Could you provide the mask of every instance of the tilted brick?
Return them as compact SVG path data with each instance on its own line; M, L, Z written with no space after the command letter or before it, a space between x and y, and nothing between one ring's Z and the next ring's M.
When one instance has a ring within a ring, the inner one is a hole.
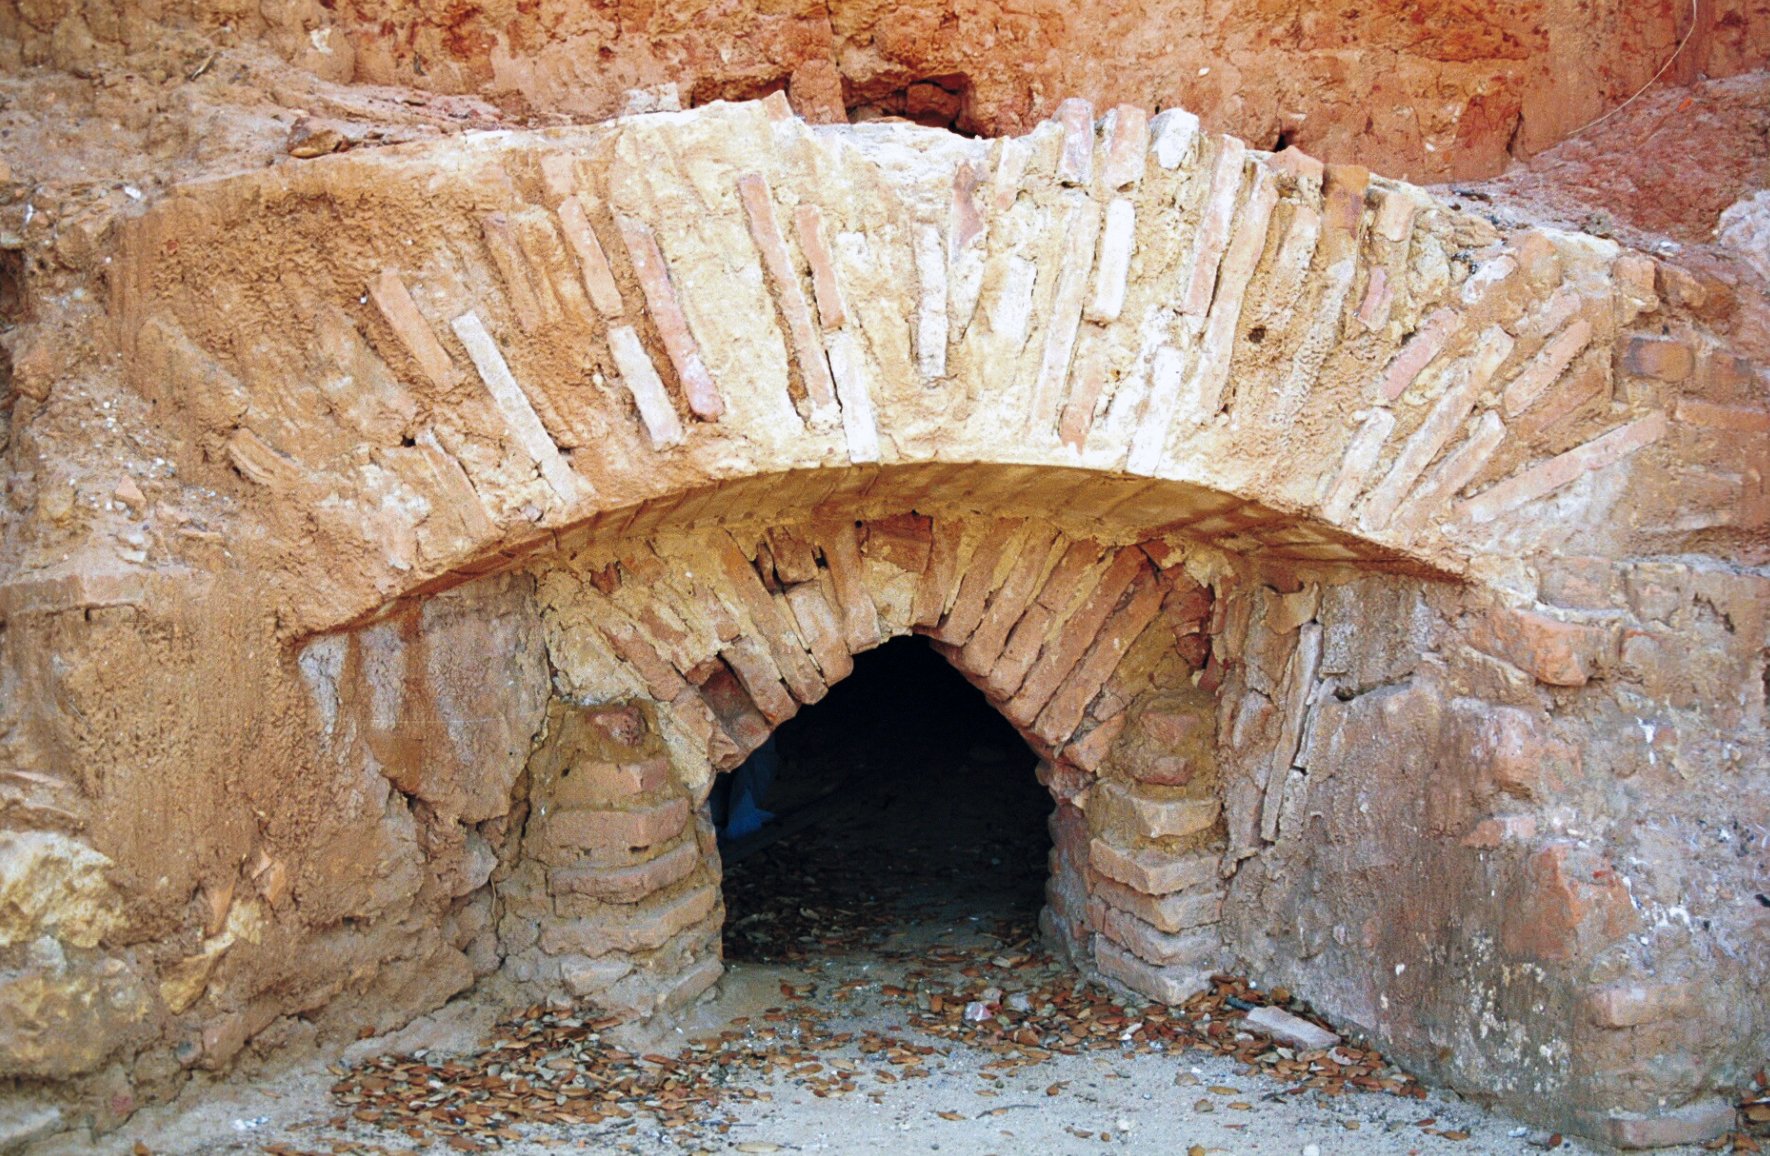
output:
M1089 860L1091 869L1097 874L1148 895L1160 896L1213 882L1217 872L1217 857L1204 853L1174 854L1156 849L1126 850L1102 838L1092 839Z

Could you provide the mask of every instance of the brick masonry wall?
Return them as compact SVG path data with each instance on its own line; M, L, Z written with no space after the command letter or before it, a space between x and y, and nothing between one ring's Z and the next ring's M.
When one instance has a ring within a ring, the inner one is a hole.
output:
M159 467L113 481L106 462L71 490L41 483L0 592L7 761L0 1073L55 1081L73 1111L171 1094L189 1072L401 1022L487 976L553 993L587 993L640 1015L688 997L716 972L717 878L691 817L709 782L885 636L919 629L990 696L1044 757L1058 835L1049 918L1083 966L1170 996L1219 959L1286 983L1441 1077L1562 1126L1619 1140L1701 1130L1717 1095L1764 1055L1764 845L1766 416L1762 367L1719 335L1756 309L1689 271L1588 235L1499 226L1402 183L1205 133L1189 115L1070 104L1026 136L980 141L904 126L811 129L777 99L547 132L488 134L281 165L157 192L101 242L90 291L48 299L15 344L16 421L64 402L72 369L42 333L86 334L79 381ZM86 418L32 434L43 461L85 460Z

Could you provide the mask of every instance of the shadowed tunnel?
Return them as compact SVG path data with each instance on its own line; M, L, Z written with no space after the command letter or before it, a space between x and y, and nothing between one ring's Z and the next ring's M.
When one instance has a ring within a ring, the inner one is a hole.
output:
M952 933L983 932L1013 943L1032 936L1043 899L1051 797L1034 779L1035 756L984 698L921 639L909 636L859 656L853 674L775 733L780 766L761 803L777 817L757 832L724 844L727 959L780 962L851 950L908 946ZM720 792L735 778L722 776Z

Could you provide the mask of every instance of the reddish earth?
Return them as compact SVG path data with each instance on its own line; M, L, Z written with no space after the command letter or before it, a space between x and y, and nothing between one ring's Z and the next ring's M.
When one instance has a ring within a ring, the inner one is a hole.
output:
M1760 66L1770 52L1770 5L1764 0L1502 0L1335 0L1208 7L1198 0L1150 0L1083 9L1060 3L1005 4L981 0L949 5L863 0L788 0L770 5L396 2L389 0L285 0L276 4L111 6L75 13L52 4L12 1L0 7L0 55L84 74L174 72L165 58L262 41L296 67L329 81L481 96L517 120L599 119L626 110L757 98L784 87L803 116L820 121L894 114L988 136L1018 134L1050 115L1062 98L1198 110L1209 127L1266 147L1290 143L1331 161L1353 161L1395 176L1422 181L1490 177L1513 158L1538 154L1638 90L1687 42L1666 74L1669 84L1731 76Z

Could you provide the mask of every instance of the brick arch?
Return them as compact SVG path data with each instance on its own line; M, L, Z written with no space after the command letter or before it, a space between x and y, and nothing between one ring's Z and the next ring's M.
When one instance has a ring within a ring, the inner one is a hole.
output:
M1147 991L1183 977L1156 903L1192 887L1165 806L1187 797L1175 762L1206 728L1219 814L1211 852L1232 899L1220 921L1225 946L1444 1080L1589 1135L1665 1135L1760 1053L1761 1030L1723 1019L1764 1003L1750 958L1751 913L1714 897L1749 893L1746 867L1709 853L1704 918L1721 930L1671 941L1679 873L1636 839L1656 822L1697 826L1731 799L1716 773L1699 790L1653 777L1712 751L1756 751L1766 704L1713 690L1762 685L1762 592L1752 574L1662 559L1762 544L1762 414L1751 371L1662 293L1664 271L1614 243L1509 226L1351 167L1202 134L1186 115L1066 106L1028 136L989 142L903 126L812 129L767 103L353 153L175 189L125 224L109 284L127 372L174 467L197 569L51 572L5 589L9 634L54 655L61 611L131 606L165 629L136 632L197 686L234 679L263 691L239 715L189 716L188 735L124 746L104 797L120 813L163 782L186 784L203 805L165 817L214 862L181 865L168 893L257 912L264 941L217 948L251 981L207 987L211 954L184 958L171 938L142 949L142 1037L205 1039L202 1063L219 1068L278 1017L358 1000L407 1016L510 961L510 975L655 1010L711 973L715 870L687 818L714 768L743 750L747 709L768 722L841 666L811 592L828 608L843 650L855 601L823 592L893 518L1051 528L1050 569L1012 624L984 601L960 662L988 687L1071 545L1099 542L1180 599L1176 566L1214 596L1206 668L1120 696L1083 654L1026 731L1041 734L1089 883L1062 911ZM601 794L551 813L664 818L583 819L573 864L523 852L567 757L606 768ZM909 578L861 581L881 632L944 629L964 581L931 623ZM595 923L609 906L667 912L606 952L547 951L548 927ZM737 626L645 620L691 566ZM346 995L289 964L315 943L368 979ZM155 699L86 700L90 718L134 719L164 737ZM1634 1047L1637 1027L1712 1066L1654 1067ZM774 529L808 523L818 577L775 548ZM238 800L229 758L276 763ZM1636 908L1616 864L1643 850ZM212 602L226 600L209 645L191 643Z
M1102 540L1037 516L836 505L756 522L653 530L610 540L589 534L532 564L556 693L546 734L531 761L521 861L499 892L509 923L524 929L505 951L505 973L536 991L590 998L638 1014L678 1004L718 978L719 873L706 820L694 818L716 772L733 768L777 726L849 674L856 655L902 634L922 634L1020 733L1040 758L1039 779L1053 794L1055 855L1043 925L1076 962L1170 1002L1196 991L1224 957L1216 926L1222 899L1222 795L1215 768L1215 697L1225 657L1211 655L1212 583L1223 580L1223 553L1170 532Z
M117 279L128 362L187 477L208 484L258 526L279 563L260 572L292 634L328 629L597 519L691 490L789 471L994 462L1190 484L1307 520L1423 566L1465 574L1474 558L1530 559L1546 542L1540 511L1572 486L1606 550L1629 526L1610 517L1620 493L1581 483L1666 437L1666 401L1645 389L1614 410L1612 344L1629 341L1631 374L1670 376L1689 349L1627 331L1656 301L1651 261L1591 238L1526 227L1506 232L1402 184L1201 133L1191 115L1116 108L1098 124L1082 101L1026 137L977 142L910 126L814 131L774 99L566 131L475 139L440 163L424 147L345 156L184 190L130 225Z

